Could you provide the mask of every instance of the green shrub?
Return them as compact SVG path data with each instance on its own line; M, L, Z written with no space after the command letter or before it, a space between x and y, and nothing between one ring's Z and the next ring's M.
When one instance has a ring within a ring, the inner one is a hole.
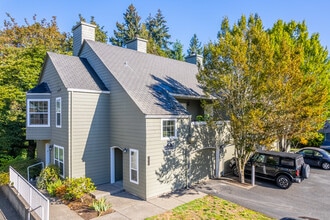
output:
M41 171L41 172L39 177L37 181L37 185L36 185L38 189L47 189L48 185L55 182L60 179L59 173L59 169L57 166L53 165L50 165Z
M211 118L209 114L204 114L206 115L197 115L196 117L196 121L202 122L200 121L207 121L211 119L209 118Z
M90 178L82 177L78 178L68 178L62 183L65 185L66 189L66 191L63 197L64 197L65 200L73 200L80 199L84 194L89 193L95 190L96 188L94 184L91 180Z
M60 198L64 198L64 196L66 192L66 187L63 183L62 181L62 185L61 185L56 188L56 192L54 193L56 193L56 197Z
M0 174L0 186L4 185L9 184L10 181L9 177L9 173L3 172L1 173Z
M93 202L92 207L94 210L98 212L98 216L100 216L102 213L103 212L107 211L110 207L111 209L111 204L107 203L105 198L102 198Z
M5 168L9 161L11 161L15 158L11 157L13 156L7 155L4 153L0 152L0 170L5 169Z
M9 170L9 166L13 167L15 170L25 178L27 179L27 167L36 163L41 162L37 159L26 159L23 154L23 156L19 156L13 159L14 158L7 157L8 160L1 158L4 160L2 160L0 168L0 172L8 172ZM41 171L41 166L37 166L30 169L30 177L35 177L39 175Z
M51 197L52 195L53 197L57 195L57 192L58 188L62 186L63 184L61 180L59 179L54 182L48 184L47 187L47 191Z

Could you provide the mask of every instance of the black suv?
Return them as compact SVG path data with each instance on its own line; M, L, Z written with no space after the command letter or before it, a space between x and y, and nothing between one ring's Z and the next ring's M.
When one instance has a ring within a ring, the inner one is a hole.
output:
M299 154L282 152L268 151L262 151L260 150L255 153L250 158L245 166L245 174L251 175L252 166L254 163L255 167L255 177L260 178L276 181L276 183L280 188L285 189L289 188L291 186L292 182L296 182L300 183L303 179L308 178L310 173L310 166L304 162L303 156ZM238 170L236 166L236 161L233 157L230 161L229 165L232 169L235 176L238 176Z

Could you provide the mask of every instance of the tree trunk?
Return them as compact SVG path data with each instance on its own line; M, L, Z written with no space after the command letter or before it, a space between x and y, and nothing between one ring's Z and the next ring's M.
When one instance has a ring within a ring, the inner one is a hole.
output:
M245 183L245 181L244 170L245 166L244 162L243 162L239 160L238 159L239 178L240 183Z

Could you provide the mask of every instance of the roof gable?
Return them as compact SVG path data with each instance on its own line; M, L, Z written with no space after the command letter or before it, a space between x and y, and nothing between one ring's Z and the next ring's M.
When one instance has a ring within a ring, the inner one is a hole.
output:
M97 91L109 91L107 88L90 65L86 59L73 56L64 55L48 52L48 56L50 60L54 66L58 74L64 85L67 89L71 89Z

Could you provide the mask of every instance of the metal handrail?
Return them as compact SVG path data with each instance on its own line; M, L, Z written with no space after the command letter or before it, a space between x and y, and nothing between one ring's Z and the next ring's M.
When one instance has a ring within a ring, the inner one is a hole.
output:
M11 186L15 188L17 191L17 195L21 196L29 205L28 215L28 219L30 219L31 212L35 212L42 220L49 220L49 199L36 189L31 183L18 173L15 169L10 166L9 169Z
M40 162L35 164L34 164L27 167L27 180L30 181L30 177L29 179L30 176L29 173L29 169L32 167L42 164L42 169L44 169L44 162Z

